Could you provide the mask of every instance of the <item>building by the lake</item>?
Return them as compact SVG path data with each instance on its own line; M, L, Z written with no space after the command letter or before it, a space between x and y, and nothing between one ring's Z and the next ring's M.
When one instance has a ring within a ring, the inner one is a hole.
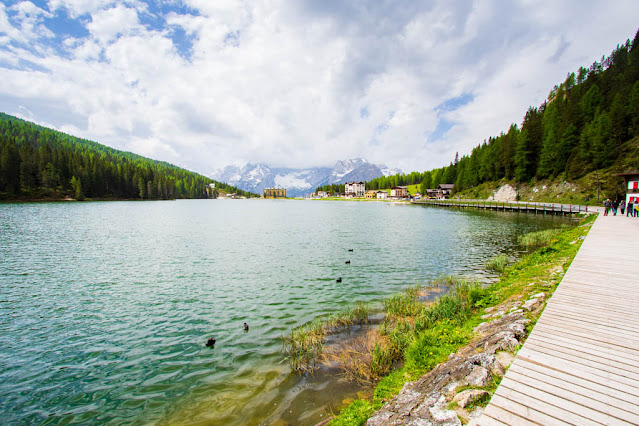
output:
M265 188L264 191L264 198L286 198L286 189L284 188Z
M351 196L352 197L363 197L365 194L365 183L363 182L354 182L350 183L345 183L345 193L347 197Z
M454 188L454 184L440 184L437 189L438 191L437 198L440 199L448 199L451 193Z
M391 198L398 199L408 198L409 194L408 190L406 186L396 186L391 188L390 195Z
M626 195L625 201L626 205L631 200L636 204L639 200L639 172L629 172L617 174L621 176L625 179Z

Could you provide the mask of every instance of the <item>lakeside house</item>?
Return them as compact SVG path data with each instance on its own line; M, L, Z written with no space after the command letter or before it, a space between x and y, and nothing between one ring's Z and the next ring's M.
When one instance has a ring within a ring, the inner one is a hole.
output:
M626 192L625 201L626 205L631 200L636 204L639 200L639 172L627 172L616 174L619 176L623 177L625 181Z
M280 198L286 198L286 189L284 188L265 188L264 191L264 198L273 198L271 199Z
M390 197L394 199L399 199L408 198L409 196L408 190L406 186L394 186L396 187L392 187L390 193Z
M425 198L432 199L436 199L438 195L438 190L436 189L427 189L426 191Z
M348 197L363 197L365 193L365 183L363 182L354 182L350 183L345 183L345 195Z
M388 192L386 191L381 191L381 190L376 192L376 198L379 199L384 200L388 199Z
M437 188L438 193L437 194L437 198L440 199L448 199L451 193L454 188L454 184L439 184Z
M370 191L366 191L365 196L368 199L376 199L377 197L377 191L373 190L368 190Z

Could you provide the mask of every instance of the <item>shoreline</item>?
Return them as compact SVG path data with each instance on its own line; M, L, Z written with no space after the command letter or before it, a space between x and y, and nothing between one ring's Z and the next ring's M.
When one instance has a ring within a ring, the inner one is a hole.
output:
M528 254L509 267L496 283L489 285L489 299L495 303L483 305L459 330L470 327L472 337L465 343L441 357L434 367L423 374L411 375L404 371L395 371L378 382L372 400L357 400L344 409L338 416L324 423L335 425L358 424L401 424L406 421L422 419L433 424L460 424L468 422L480 416L513 359L516 352L525 340L579 249L596 216L591 214L577 226L565 231L549 246ZM403 381L390 384L392 375L404 377Z

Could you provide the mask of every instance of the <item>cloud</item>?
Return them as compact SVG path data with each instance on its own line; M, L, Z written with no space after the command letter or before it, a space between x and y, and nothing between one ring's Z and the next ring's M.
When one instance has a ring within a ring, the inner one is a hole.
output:
M183 0L179 2L158 2L95 0L50 0L45 9L26 1L7 7L0 3L0 98L10 113L31 110L32 119L111 146L147 155L205 173L229 164L264 162L272 166L332 165L338 159L360 157L406 170L423 170L449 164L456 152L469 154L472 147L520 122L528 106L538 106L567 73L598 59L636 32L637 2L626 0L604 5L592 0L577 2L468 0L446 1L299 1ZM84 31L62 32L65 18Z
M140 29L140 24L138 19L137 10L119 5L118 6L96 12L92 14L92 21L86 27L94 38L102 44L105 44L115 39L119 36L126 36L134 33L136 29Z

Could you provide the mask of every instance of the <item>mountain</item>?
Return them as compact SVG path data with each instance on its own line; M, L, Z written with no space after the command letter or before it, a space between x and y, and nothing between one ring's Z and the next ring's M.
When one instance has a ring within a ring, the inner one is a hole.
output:
M248 164L242 167L230 166L217 170L210 175L211 178L237 187L243 190L261 194L265 188L274 187L286 188L288 196L301 196L309 194L314 191L317 186L355 181L367 181L379 177L400 173L399 169L391 169L383 165L375 165L364 159L350 159L342 161L337 161L333 168L321 167L301 169L291 168L272 168L264 164Z

